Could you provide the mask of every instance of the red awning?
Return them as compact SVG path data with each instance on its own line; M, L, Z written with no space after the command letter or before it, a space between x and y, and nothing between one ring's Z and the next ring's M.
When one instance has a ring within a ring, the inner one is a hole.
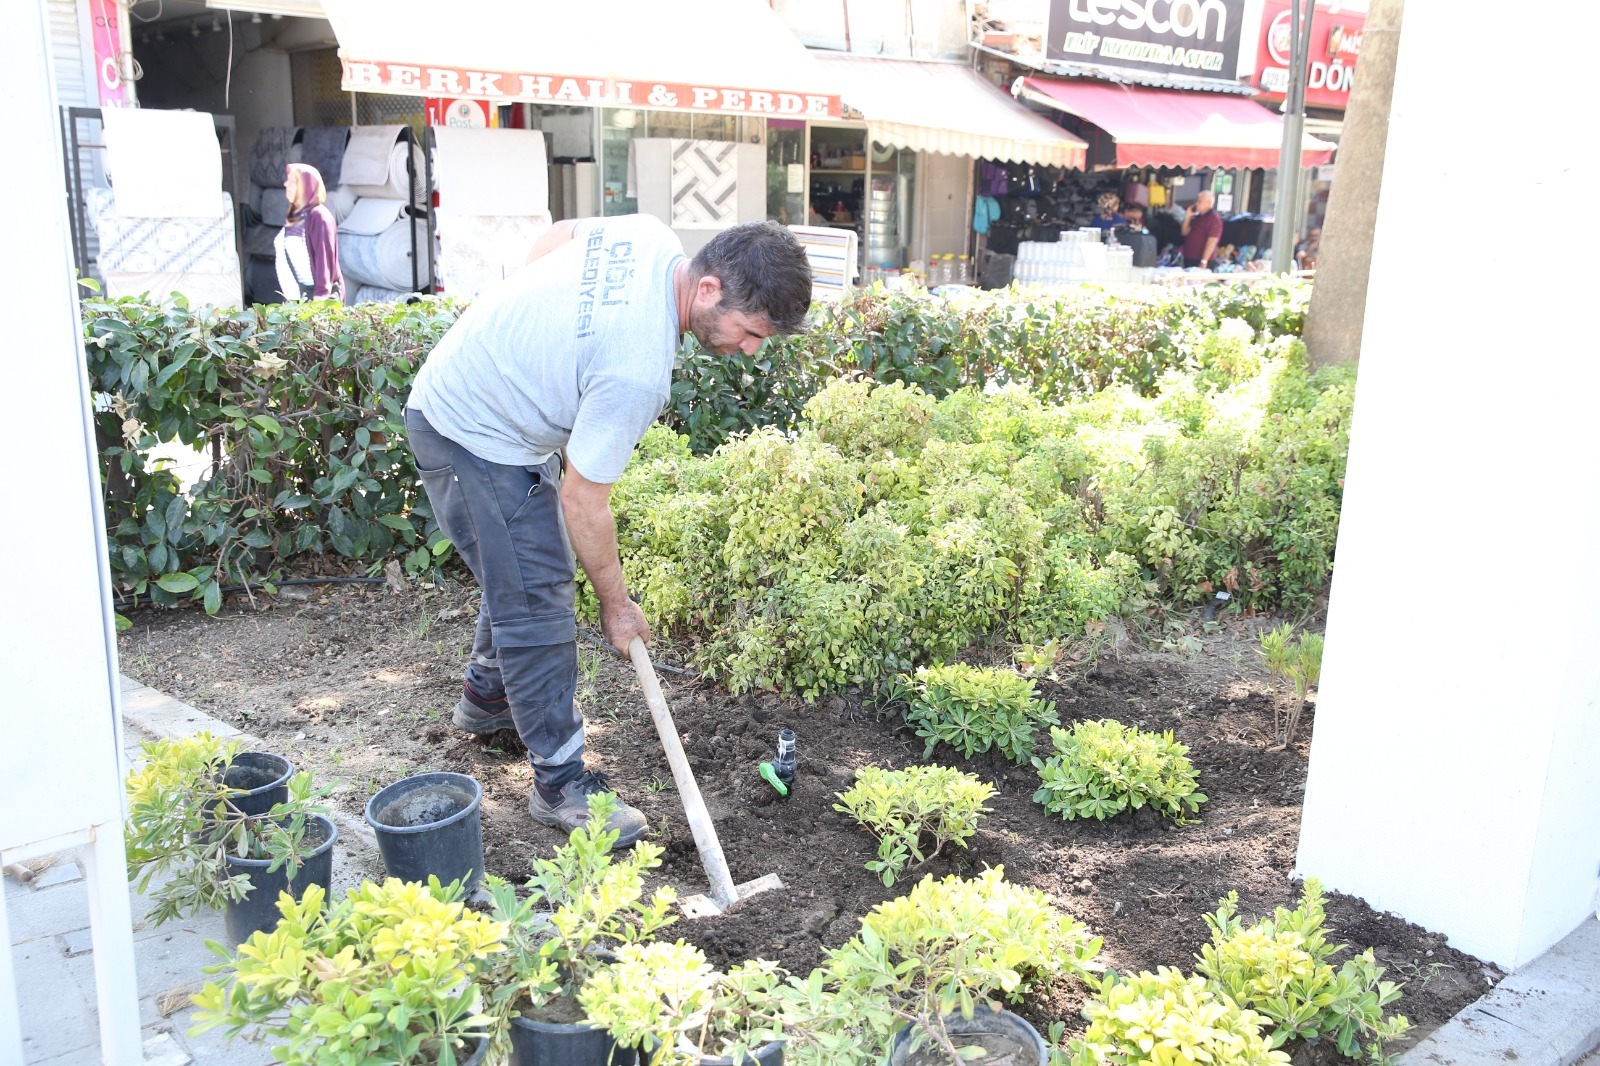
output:
M1276 168L1283 134L1281 116L1247 98L1216 93L1131 86L1093 80L1069 80L1032 76L1021 79L1018 94L1088 121L1106 131L1116 142L1116 166L1147 166ZM1335 145L1308 135L1303 140L1302 165L1311 168L1331 161Z

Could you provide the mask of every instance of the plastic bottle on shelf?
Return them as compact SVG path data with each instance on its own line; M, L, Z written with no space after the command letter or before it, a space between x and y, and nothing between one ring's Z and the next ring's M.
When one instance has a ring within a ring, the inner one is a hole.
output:
M970 257L965 254L957 255L956 268L954 280L956 284L970 285L972 281L970 267Z

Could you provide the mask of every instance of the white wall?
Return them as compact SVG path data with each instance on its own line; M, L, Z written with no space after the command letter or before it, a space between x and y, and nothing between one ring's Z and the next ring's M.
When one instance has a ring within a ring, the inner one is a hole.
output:
M122 793L118 764L120 726L115 705L115 648L109 627L108 581L95 454L87 421L87 385L74 288L57 118L46 68L38 0L30 0L0 49L3 92L11 108L11 150L32 165L13 168L7 195L30 208L12 212L10 238L28 251L25 269L8 270L4 289L10 306L19 310L8 327L8 394L20 400L0 423L0 454L8 458L0 475L0 494L8 520L4 610L0 610L0 686L5 693L5 743L0 745L0 848L18 846L109 821L120 825Z
M1506 966L1525 964L1593 913L1600 858L1600 422L1600 348L1594 340L1590 284L1561 252L1522 254L1495 237L1491 220L1512 205L1582 203L1594 171L1592 142L1553 100L1584 98L1588 51L1582 34L1553 35L1533 22L1496 20L1498 49L1540 57L1537 82L1463 76L1460 64L1497 8L1481 3L1408 5L1401 36L1366 310L1351 452L1298 862L1300 871L1448 936L1454 946ZM1487 130L1512 131L1518 144L1538 147L1537 163L1485 173L1474 145Z

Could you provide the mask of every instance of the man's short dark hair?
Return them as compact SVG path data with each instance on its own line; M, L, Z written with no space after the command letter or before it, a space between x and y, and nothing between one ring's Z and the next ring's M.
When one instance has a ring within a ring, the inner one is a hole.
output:
M1137 212L1142 215L1145 211L1145 207L1137 203L1130 203L1124 205L1122 210L1124 215L1134 212Z
M742 223L720 232L695 254L690 267L698 277L715 276L722 284L721 310L765 316L777 334L793 334L802 330L812 297L812 271L804 250L789 230L774 221Z

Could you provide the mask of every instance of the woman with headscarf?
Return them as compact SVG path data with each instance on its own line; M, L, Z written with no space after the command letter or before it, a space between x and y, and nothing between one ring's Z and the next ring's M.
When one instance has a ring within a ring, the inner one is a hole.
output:
M286 301L330 298L343 299L343 281L337 255L337 223L332 213L324 204L326 193L322 177L316 168L302 163L289 163L286 167L285 190L289 204L287 222L275 238L275 265L281 291Z

